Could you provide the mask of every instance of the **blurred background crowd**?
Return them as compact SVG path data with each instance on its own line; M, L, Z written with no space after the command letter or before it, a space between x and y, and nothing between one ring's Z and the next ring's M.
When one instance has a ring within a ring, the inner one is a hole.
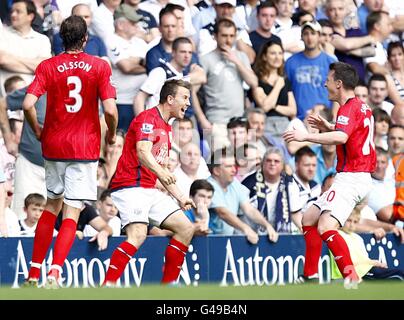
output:
M0 233L4 236L33 235L46 199L44 162L39 143L24 120L22 101L38 64L45 59L65 51L58 31L61 21L72 14L84 17L89 29L85 52L107 60L112 69L112 80L117 90L117 102L119 118L117 142L113 145L103 142L98 169L99 201L85 204L78 226L78 236L92 236L106 227L112 235L120 235L119 213L111 199L108 185L122 151L126 132L133 118L142 111L158 104L160 90L166 79L185 78L192 84L192 100L185 119L173 122L173 144L168 165L177 178L180 189L194 198L198 208L187 213L199 235L218 234L245 234L248 240L267 232L254 223L254 215L259 212L272 224L276 232L300 233L301 216L307 207L327 188L335 173L336 147L297 142L285 143L281 133L291 128L313 130L306 122L307 115L318 114L334 122L339 106L329 101L324 85L329 65L336 61L343 61L355 67L361 80L354 93L372 108L374 116L374 143L377 153L377 167L373 175L373 188L367 199L355 209L361 213L357 231L374 233L380 239L387 231L403 236L400 220L404 219L404 166L401 162L404 149L404 2L400 0L153 0L1 0L0 6L0 127L2 134L0 149L0 166L5 175L0 180L0 210L4 210L4 218L0 218ZM47 104L44 96L36 105L39 120L43 122ZM148 231L153 235L167 235L166 231L153 227ZM219 161L213 164L210 157L220 152ZM289 225L286 230L277 228L281 222ZM106 126L100 111L104 136Z

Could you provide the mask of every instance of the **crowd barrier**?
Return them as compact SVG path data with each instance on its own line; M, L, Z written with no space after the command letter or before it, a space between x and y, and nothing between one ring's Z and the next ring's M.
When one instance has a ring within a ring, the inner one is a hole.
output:
M217 283L224 286L270 285L291 283L303 271L305 242L301 235L281 235L277 244L270 243L266 236L261 236L257 245L250 245L244 236L213 236L204 237L195 237L190 246L180 274L179 281L183 284L196 286L201 283ZM82 240L76 239L64 267L62 287L93 287L98 286L103 282L110 257L114 249L123 241L123 237L110 238L107 250L99 252L96 243L88 243L89 237ZM161 280L165 249L169 238L149 236L143 245L128 265L120 281L120 286L139 286L146 283L157 283ZM32 252L33 238L4 238L0 239L0 285L6 286L19 287L27 276ZM387 263L389 267L396 267L404 270L404 246L400 244L400 239L389 233L382 241L377 241L370 235L362 235L370 257ZM324 283L330 281L330 260L325 245L319 265L321 274L320 281ZM42 275L45 276L51 262L52 251L50 250L42 267Z

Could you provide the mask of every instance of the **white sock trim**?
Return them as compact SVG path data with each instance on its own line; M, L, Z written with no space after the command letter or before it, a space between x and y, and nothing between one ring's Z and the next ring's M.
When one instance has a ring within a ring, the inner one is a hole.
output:
M30 263L31 267L37 268L40 269L41 268L41 264L40 263L36 263L31 261Z
M57 265L51 265L50 270L49 268L49 272L53 269L55 269L60 272L58 273L61 274L63 273L63 270L61 266Z

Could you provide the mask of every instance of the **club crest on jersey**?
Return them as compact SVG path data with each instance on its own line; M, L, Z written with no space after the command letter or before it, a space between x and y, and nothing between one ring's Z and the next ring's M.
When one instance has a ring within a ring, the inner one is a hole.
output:
M344 125L348 125L349 119L348 117L342 115L338 116L338 117L336 122L339 124Z
M362 104L361 107L361 112L365 114L366 116L366 112L367 110L372 111L372 109L366 104Z
M141 132L145 133L146 134L151 134L153 131L153 126L152 124L144 123L143 123L141 128Z

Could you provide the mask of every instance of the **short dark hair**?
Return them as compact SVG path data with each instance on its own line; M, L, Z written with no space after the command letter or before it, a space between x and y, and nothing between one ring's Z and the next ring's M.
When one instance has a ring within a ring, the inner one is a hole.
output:
M179 37L175 39L172 45L172 49L173 51L177 51L178 47L182 44L188 44L192 45L192 43L190 39L186 37Z
M322 26L320 27L326 27L333 28L333 27L331 23L328 19L320 19L316 21Z
M230 129L238 127L243 127L247 128L247 118L245 117L232 117L227 124L227 129Z
M174 10L178 10L183 11L186 9L182 6L177 4L172 3L168 3L164 8L165 11L168 12L174 12Z
M392 125L389 127L388 136L390 136L390 133L392 129L394 129L398 128L404 130L404 126L397 124L393 124L395 125Z
M31 205L45 206L46 204L46 200L44 196L38 193L29 193L24 200L24 207L27 208Z
M169 95L173 96L173 97L177 94L178 87L183 87L189 90L191 90L191 85L189 82L182 80L172 79L174 80L169 80L165 82L161 90L160 95L160 103L164 103L166 102Z
M299 9L298 10L298 11L293 14L291 18L292 20L292 24L295 25L300 25L299 22L300 22L300 18L306 15L308 15L312 16L314 22L314 16L309 12L305 10Z
M266 0L268 1L261 2L257 7L257 16L258 16L261 10L267 8L274 8L277 14L278 14L278 10L274 3L270 0Z
M382 122L384 121L388 123L390 127L391 123L391 119L388 113L384 110L380 108L376 108L372 110L372 112L374 119L375 122Z
M379 146L377 146L375 147L376 155L383 155L387 157L388 157L388 151Z
M168 15L172 15L176 18L175 14L174 16L173 10L170 9L170 6L167 10L167 6L165 7L164 8L160 10L159 15L159 21L161 21L163 16Z
M109 189L105 189L101 194L99 198L99 201L103 202L104 201L109 197L111 197L111 190Z
M404 49L403 44L399 41L393 41L388 44L387 52L389 59L390 57L393 49L400 48L403 53L404 53Z
M4 84L4 88L6 92L7 93L11 91L11 88L16 82L23 81L25 80L19 75L13 75L15 76L11 76L5 80Z
M303 156L316 157L316 155L313 150L309 147L307 146L305 146L301 148L295 153L295 161L296 163L300 161L303 157Z
M76 16L70 16L64 20L61 25L60 30L60 35L62 39L65 50L79 50L83 49L83 46L86 39L87 31L87 26L85 21L82 17Z
M215 23L214 28L214 34L218 34L221 27L228 28L233 27L236 32L237 30L237 28L234 22L231 20L227 18L221 18Z
M213 193L214 193L214 189L211 183L204 179L197 179L191 184L190 189L190 196L193 197L195 196L198 190L205 190L210 191Z
M366 23L366 27L369 33L370 32L374 29L375 24L379 22L381 20L382 14L388 14L384 11L373 11L367 16Z
M368 88L370 88L371 82L374 81L382 81L387 83L386 77L382 74L374 73L376 74L374 74L369 78L368 83Z
M34 18L37 13L37 11L34 3L30 0L14 0L13 3L13 4L23 2L21 3L25 3L27 11L27 14L34 14Z
M209 170L212 174L214 168L220 166L223 158L235 158L233 150L230 148L221 148L223 149L218 149L214 151L211 155L209 163L207 163Z
M365 80L360 79L359 80L356 87L360 86L363 87L367 87L367 84L363 81Z
M334 80L341 80L344 88L353 90L356 86L359 80L359 77L357 72L353 66L347 63L341 62L335 62L330 65L329 69L334 71Z

